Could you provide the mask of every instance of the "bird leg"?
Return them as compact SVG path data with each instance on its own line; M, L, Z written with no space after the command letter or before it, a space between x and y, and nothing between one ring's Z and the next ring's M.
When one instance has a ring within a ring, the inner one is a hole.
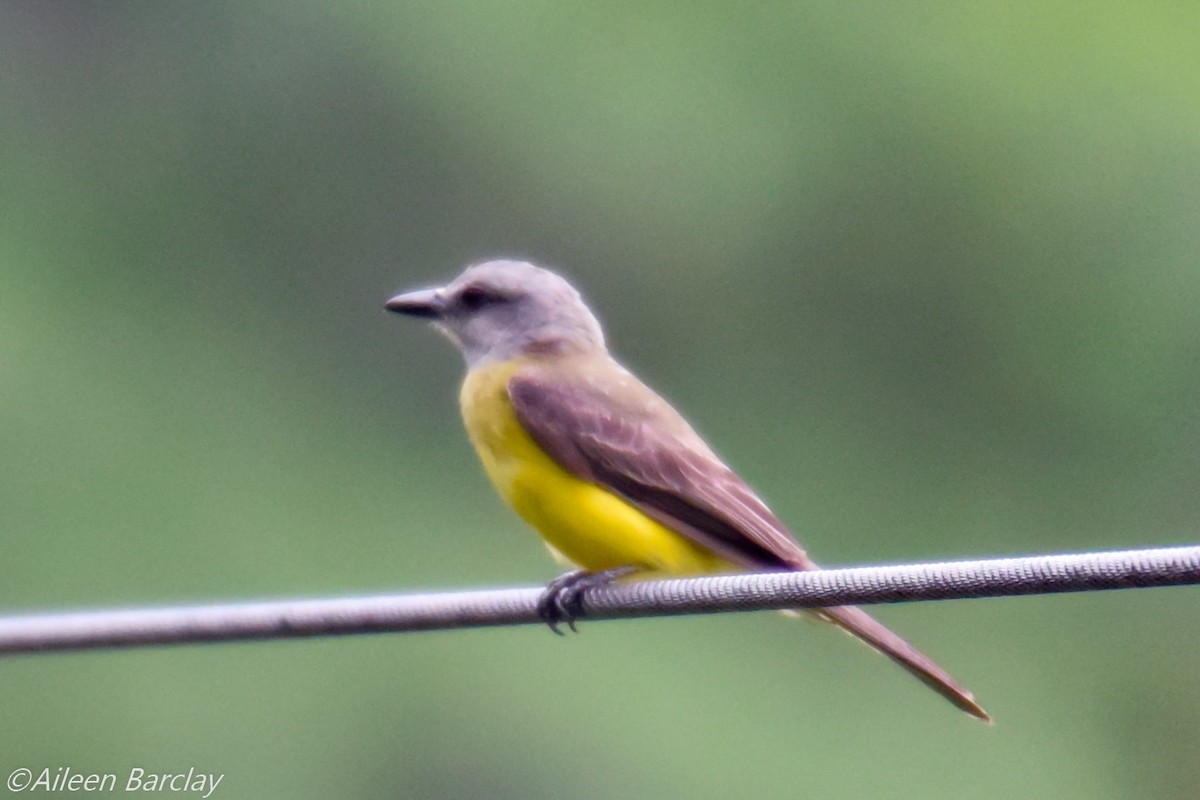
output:
M615 580L635 572L636 568L632 566L624 566L596 572L582 569L572 571L562 574L549 583L538 601L537 613L553 632L559 635L565 635L559 628L559 624L565 622L573 632L578 632L576 621L583 613L582 602L584 594L587 590L604 586Z

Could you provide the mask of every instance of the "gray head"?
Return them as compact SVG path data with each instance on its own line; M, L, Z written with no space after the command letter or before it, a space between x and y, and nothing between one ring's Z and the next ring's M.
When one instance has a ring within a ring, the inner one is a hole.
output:
M437 328L458 346L470 367L488 360L505 360L513 357L588 352L605 349L603 335L599 324L576 290L559 275L526 262L496 260L470 267L445 287L408 292L392 298L386 305L389 310L432 320Z

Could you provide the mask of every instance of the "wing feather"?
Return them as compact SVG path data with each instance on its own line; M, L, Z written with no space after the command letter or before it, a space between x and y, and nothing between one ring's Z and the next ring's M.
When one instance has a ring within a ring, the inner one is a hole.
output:
M609 363L566 373L530 366L516 372L507 387L519 420L536 442L571 473L612 489L656 520L741 565L751 568L809 569L815 567L790 532L753 491L718 457L668 403L622 368Z
M520 422L539 445L564 468L579 477L610 488L656 520L735 563L751 569L817 569L790 532L751 489L726 466L669 404L608 358L570 368L558 363L554 372L534 365L516 371L507 389ZM966 712L983 720L991 719L968 692L934 662L857 607L830 607L811 612L841 627L883 653Z

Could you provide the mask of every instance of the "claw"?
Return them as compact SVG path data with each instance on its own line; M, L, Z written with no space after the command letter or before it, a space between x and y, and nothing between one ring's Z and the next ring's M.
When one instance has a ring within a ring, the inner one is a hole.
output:
M576 620L583 615L583 597L587 590L600 587L634 572L637 568L630 566L625 566L597 572L592 572L582 569L569 572L559 576L550 582L538 601L537 613L554 633L561 636L566 634L559 628L560 623L565 623L572 632L578 632Z
M560 575L549 583L537 602L537 612L540 618L547 624L551 631L560 636L566 635L558 627L560 622L567 620L568 616L558 604L558 596L573 583L582 579L590 574L587 570L579 569ZM573 618L568 623L574 631Z

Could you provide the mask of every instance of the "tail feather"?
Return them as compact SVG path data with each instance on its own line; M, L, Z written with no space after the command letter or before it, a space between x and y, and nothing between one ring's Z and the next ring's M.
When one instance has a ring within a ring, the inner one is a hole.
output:
M992 721L986 711L975 702L973 695L931 660L861 609L853 606L826 607L816 611L817 615L835 624L889 658L966 713L988 723Z

